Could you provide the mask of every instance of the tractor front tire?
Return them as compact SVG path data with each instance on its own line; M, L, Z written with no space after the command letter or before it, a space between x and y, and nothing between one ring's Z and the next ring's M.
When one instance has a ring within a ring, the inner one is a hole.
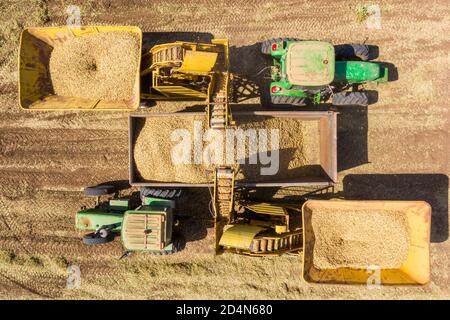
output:
M340 59L358 58L363 61L366 61L370 59L370 51L369 46L361 44L345 44L341 45L336 45L335 48L335 54L337 59L342 58Z
M306 98L302 97L282 96L271 96L271 103L274 105L287 105L302 106L306 106Z
M110 242L114 239L114 235L106 230L102 229L104 230L99 230L99 232L90 233L83 236L83 243L87 245L95 245L104 244Z
M87 196L99 196L111 194L115 192L115 187L111 185L98 185L96 186L90 187L86 187L84 190L84 194Z
M172 243L172 250L166 250L154 251L150 254L159 256L162 255L169 255L174 254L183 250L185 245L185 241L182 237L178 237L174 239Z
M341 92L333 95L332 100L332 104L336 106L368 106L369 102L368 95L364 92Z
M300 39L294 38L276 38L268 40L267 40L261 43L261 51L263 54L270 55L271 53L272 44L276 42L279 42L284 41L282 42L289 41L301 41Z
M185 245L185 241L184 238L180 237L178 237L173 240L173 248L171 254L179 252L183 250Z

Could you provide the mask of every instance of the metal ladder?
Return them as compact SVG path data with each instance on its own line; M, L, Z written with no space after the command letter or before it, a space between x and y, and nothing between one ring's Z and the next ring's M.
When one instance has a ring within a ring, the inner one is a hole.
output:
M227 88L228 84L228 72L216 72L215 75L215 81L211 95L208 101L208 106L210 119L209 120L211 129L225 129L230 123L229 119L228 106L228 98L227 96L228 92Z
M229 216L233 209L234 201L234 170L229 167L216 167L214 186L214 205L216 218L229 217Z

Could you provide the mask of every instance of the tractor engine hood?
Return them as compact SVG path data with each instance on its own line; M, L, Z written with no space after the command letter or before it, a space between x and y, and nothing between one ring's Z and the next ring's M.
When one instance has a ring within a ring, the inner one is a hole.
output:
M334 82L350 82L348 83L356 82L375 81L382 77L381 68L379 64L371 62L357 61L336 61L336 68Z

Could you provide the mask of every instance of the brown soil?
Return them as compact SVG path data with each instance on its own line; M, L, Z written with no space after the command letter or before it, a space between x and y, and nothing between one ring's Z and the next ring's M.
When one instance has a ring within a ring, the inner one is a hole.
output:
M381 29L370 29L355 20L354 9L359 1L255 1L219 0L191 1L157 0L145 2L136 0L73 0L69 4L80 5L83 25L139 25L145 33L144 46L176 40L207 41L213 37L230 39L230 69L248 80L245 84L254 91L241 99L241 105L247 109L256 108L260 101L268 107L266 100L258 98L268 87L259 71L271 62L260 54L260 41L281 36L331 41L336 44L364 42L378 46L380 55L376 60L391 62L398 70L398 80L366 89L378 90L378 101L367 108L339 108L338 125L338 153L339 181L334 190L348 199L395 199L426 200L432 205L431 256L431 283L426 286L390 286L369 290L365 286L311 285L301 280L301 258L287 256L262 259L232 255L212 257L213 230L208 209L209 193L205 188L189 188L177 209L190 218L184 225L183 233L188 239L186 249L175 256L159 257L137 254L118 261L123 250L119 239L103 247L89 247L81 245L80 236L74 229L74 215L81 205L92 206L95 202L82 196L81 187L107 181L128 179L128 114L119 112L23 112L18 108L17 47L22 26L66 26L66 6L62 1L24 0L0 1L1 22L0 29L0 185L0 297L6 299L34 299L38 298L75 299L410 299L450 299L450 252L448 207L450 162L448 85L450 16L447 0L436 0L424 10L417 10L424 4L421 0L377 1L381 9ZM258 188L258 195L293 198L310 190L298 187L286 189ZM159 102L147 112L169 112L192 108L192 102ZM67 269L69 265L81 266L81 289L66 289Z
M49 69L54 91L56 95L94 99L119 100L128 99L132 96L139 59L139 46L138 39L133 33L115 32L106 32L84 37L71 38L61 43L56 43L50 57Z
M409 246L409 240L407 222L404 212L384 210L377 212L361 210L340 210L324 209L315 210L312 216L312 227L315 239L313 254L313 265L319 269L333 269L342 267L363 268L374 265L383 268L399 268L407 257Z

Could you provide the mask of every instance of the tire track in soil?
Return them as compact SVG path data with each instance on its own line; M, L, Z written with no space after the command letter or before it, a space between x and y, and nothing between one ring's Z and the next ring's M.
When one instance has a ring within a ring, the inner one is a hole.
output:
M3 129L10 128L49 129L83 129L83 131L94 130L105 130L110 131L113 136L117 132L123 132L127 131L127 126L128 112L83 112L71 111L63 112L59 111L47 112L41 111L25 112L17 108L8 112L8 116L0 118L0 125Z
M127 151L127 131L92 130L76 129L71 130L61 129L50 129L42 130L23 128L6 129L2 128L0 132L0 167L3 173L0 179L0 193L6 196L25 195L39 188L49 189L60 188L68 188L75 186L79 188L95 182L99 183L107 180L127 179L128 156Z
M55 259L62 258L70 264L80 264L83 269L83 276L95 275L108 277L113 274L105 261L113 257L117 259L123 252L121 244L118 240L100 247L88 247L81 243L81 234L73 230L73 218L77 208L75 208L83 197L81 193L46 191L39 191L33 197L25 200L21 199L19 204L14 200L7 200L0 197L1 218L8 231L1 227L0 246L3 250L32 256L41 255L51 257ZM63 293L67 276L58 276L50 271L44 270L35 274L24 266L19 273L9 274L1 272L2 278L9 280L16 286L44 298L59 298ZM58 231L59 235L48 235L41 231L46 228ZM84 263L83 260L89 260L89 264ZM38 208L30 211L26 208ZM91 270L91 265L98 266ZM45 212L51 212L48 216Z
M52 299L60 297L63 289L58 290L60 285L64 282L65 286L65 279L58 278L51 274L47 274L44 276L40 275L27 280L23 280L23 277L19 277L19 275L8 275L4 273L0 272L0 280L2 277L3 281L1 283L3 287L5 280L13 285L14 290L17 290L17 286L18 287L24 290L28 293L30 293L42 299L43 298ZM11 296L17 298L17 296L13 295ZM56 279L58 281L51 281Z

